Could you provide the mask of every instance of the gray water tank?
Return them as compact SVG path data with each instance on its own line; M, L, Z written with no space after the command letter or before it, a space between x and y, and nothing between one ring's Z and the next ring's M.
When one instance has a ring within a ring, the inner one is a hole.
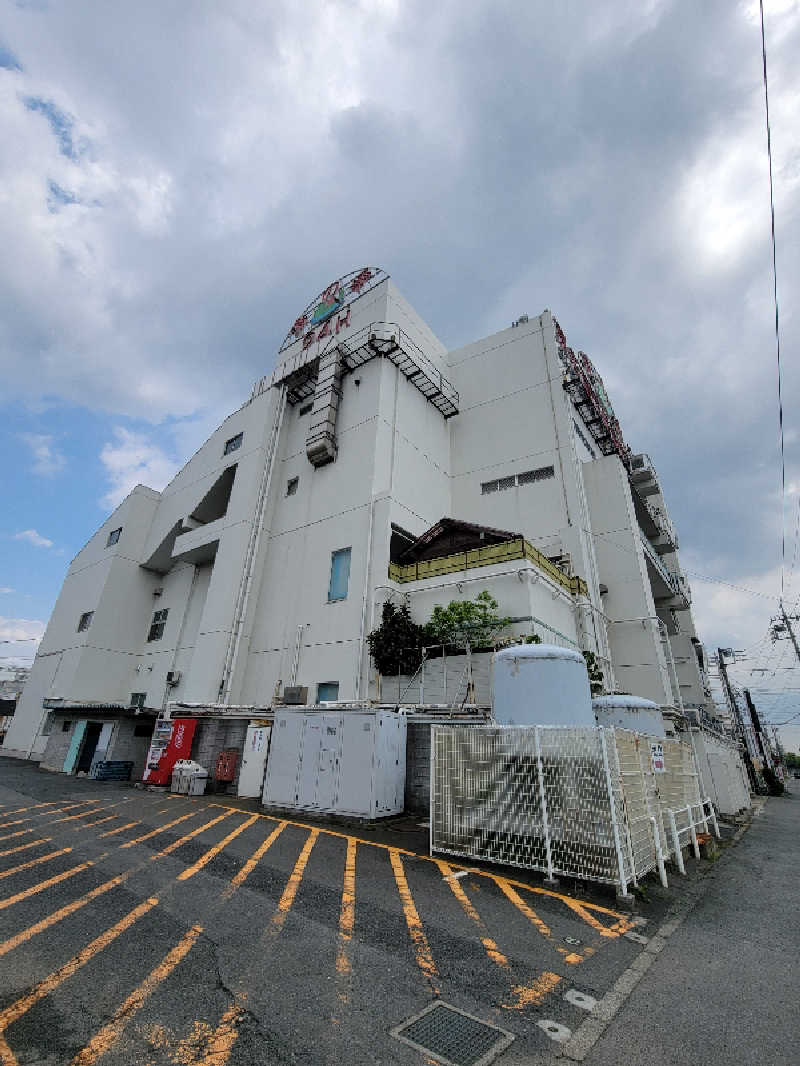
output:
M662 738L666 736L664 724L660 709L655 702L640 697L619 694L597 697L591 702L598 724L602 726L612 726L635 731Z
M532 644L507 647L495 653L493 659L492 697L494 717L500 725L517 725L596 726L596 720L592 710L590 686L585 660L579 651L549 644Z

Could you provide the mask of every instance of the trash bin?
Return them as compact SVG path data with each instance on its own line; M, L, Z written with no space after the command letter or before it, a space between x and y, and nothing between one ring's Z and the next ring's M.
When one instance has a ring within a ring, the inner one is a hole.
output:
M209 775L207 770L194 763L194 766L185 773L185 779L188 785L187 792L188 796L199 796L204 794L208 777Z
M187 794L189 783L188 775L193 764L192 760L177 760L174 765L172 772L171 785L171 792L178 794Z

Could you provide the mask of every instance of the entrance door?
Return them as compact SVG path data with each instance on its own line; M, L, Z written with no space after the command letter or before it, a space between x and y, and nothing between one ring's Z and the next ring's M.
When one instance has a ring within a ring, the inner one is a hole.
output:
M248 725L239 779L238 790L238 797L253 797L260 796L264 777L264 769L269 745L270 725Z
M83 746L77 763L76 772L88 772L90 770L95 751L97 747L101 732L103 727L103 723L89 722L86 727Z

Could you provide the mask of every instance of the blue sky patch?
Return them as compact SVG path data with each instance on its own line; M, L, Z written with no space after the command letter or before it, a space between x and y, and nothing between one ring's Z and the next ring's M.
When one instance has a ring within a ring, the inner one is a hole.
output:
M52 214L57 212L61 206L75 204L80 202L76 196L49 178L48 183L49 196L48 194L48 207Z
M58 108L53 102L39 97L29 96L24 101L26 108L30 111L40 113L46 117L54 135L58 140L61 153L76 162L86 149L86 144L85 140L76 141L74 137L74 122L73 118Z
M22 67L14 54L0 41L0 68L4 69L21 71Z

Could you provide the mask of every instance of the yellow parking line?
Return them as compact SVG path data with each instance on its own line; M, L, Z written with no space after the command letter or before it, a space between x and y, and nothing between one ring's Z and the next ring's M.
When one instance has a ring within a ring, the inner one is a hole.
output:
M6 814L17 815L32 810L36 810L44 807L56 805L55 804L60 801L49 801L45 803L39 803L27 806L28 807L22 807L7 811ZM48 811L43 813L49 813Z
M108 815L103 818L91 823L86 823L73 827L76 832L82 829L94 827L105 823L110 820L118 819L120 815L115 814L113 815Z
M50 878L34 885L25 890L0 900L0 910L6 909L14 904L41 892L95 865L107 856L103 855L95 860L89 860Z
M60 818L48 823L45 823L48 828L53 825L88 817L105 810L118 806L120 804L112 804L93 808L86 811Z
M43 838L21 845L0 852L0 858L17 853L21 851L36 847L46 842L50 842L53 839L48 837L47 838Z
M223 896L223 901L227 901L246 879L286 826L287 822L281 822L254 852L241 869L233 878L231 884Z
M9 834L0 835L0 841L11 839L24 835L35 832L37 830L33 828L29 828L24 830L19 830Z
M344 977L348 975L353 971L349 954L349 946L353 935L355 911L355 870L357 843L356 838L350 837L347 843L339 927L339 940L336 964L337 972Z
M141 824L140 820L136 820L125 824L111 831L107 831L100 834L98 840L106 837L113 836L131 827Z
M226 836L223 840L213 847L203 856L179 875L178 880L187 880L201 869L226 847L230 842L257 821L257 816L252 816Z
M44 817L52 814L75 809L77 807L86 805L88 803L97 803L96 799L91 801L83 801L52 810L41 811L35 815L29 815L25 818L17 819L13 821L0 822L0 828L4 828L34 820L37 817ZM31 807L21 809L8 813L15 814L34 809Z
M276 934L280 931L291 909L304 873L311 851L319 835L319 829L312 829L303 847L278 903L276 912L272 920L271 930Z
M177 824L195 816L198 811L193 811L161 826L160 826L145 834L121 845L121 848L129 848L137 844L156 836Z
M481 941L490 959L498 965L506 969L509 969L509 961L489 934L479 914L458 880L453 877L453 869L444 860L436 860L436 864L442 873L453 893L465 912L476 925L481 933Z
M150 897L131 911L84 948L64 965L37 984L31 991L0 1012L0 1034L4 1034L8 1028L38 1002L59 986L137 921L141 917L158 904L158 897ZM4 1039L0 1045L0 1063L4 1066L18 1066L17 1061Z
M130 1017L137 1012L152 993L172 972L192 948L202 932L201 925L195 925L188 931L162 961L128 997L114 1013L110 1021L95 1035L84 1049L73 1058L71 1066L91 1066L108 1051L118 1038Z
M419 968L428 982L434 995L438 997L439 991L436 981L438 974L423 928L406 879L399 849L389 849L389 854L408 929L415 948L416 957Z
M213 819L196 828L182 837L167 846L152 857L154 860L169 854L176 850L194 837L198 835L230 815L231 811Z
M18 865L18 866L0 872L0 880L23 870L28 869L57 857L71 852L73 848L67 847Z
M550 941L553 947L564 957L564 961L573 964L583 961L583 956L574 952L570 952L554 940L550 928L516 891L507 879L495 875L493 879L506 897L531 923L543 937Z

